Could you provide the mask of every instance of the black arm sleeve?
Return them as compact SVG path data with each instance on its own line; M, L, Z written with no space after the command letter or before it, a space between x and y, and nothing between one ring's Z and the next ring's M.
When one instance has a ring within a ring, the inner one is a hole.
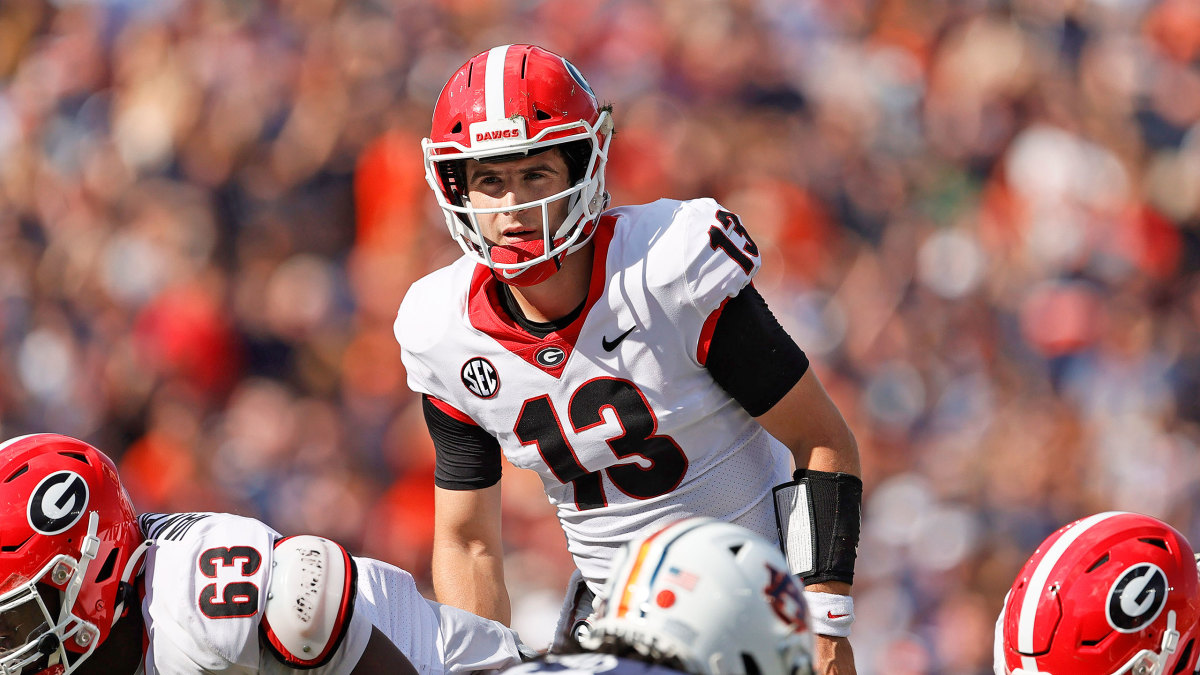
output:
M472 490L490 487L501 479L501 457L499 442L481 427L454 418L437 407L428 396L422 395L422 402L424 417L435 448L436 459L434 481L438 487L451 490Z
M751 415L756 417L768 411L785 396L809 368L809 359L778 322L759 293L751 286L747 286L737 295L726 302L716 323L705 364L716 382L736 400Z

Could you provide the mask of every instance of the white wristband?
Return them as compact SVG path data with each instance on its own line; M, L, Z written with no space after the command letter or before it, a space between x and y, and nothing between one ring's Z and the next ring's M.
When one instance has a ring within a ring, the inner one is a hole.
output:
M804 597L809 610L811 627L815 634L836 637L848 637L854 620L853 598L845 595L804 590Z

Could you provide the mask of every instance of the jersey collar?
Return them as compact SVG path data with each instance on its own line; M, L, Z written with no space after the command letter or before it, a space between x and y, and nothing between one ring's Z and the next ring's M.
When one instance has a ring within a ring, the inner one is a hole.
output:
M593 263L587 299L580 315L568 325L543 337L533 335L521 327L501 308L497 281L485 265L477 265L473 273L468 297L468 319L473 327L497 341L503 348L541 370L555 377L560 377L574 349L586 318L603 292L606 278L607 253L613 236L616 218L612 216L601 216L594 237ZM553 354L555 349L561 350L563 354ZM546 358L552 354L557 358Z

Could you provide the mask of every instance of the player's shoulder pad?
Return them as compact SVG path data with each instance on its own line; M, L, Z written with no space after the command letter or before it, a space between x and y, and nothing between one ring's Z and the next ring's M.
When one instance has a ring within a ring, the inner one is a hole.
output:
M214 533L227 540L233 538L248 541L257 541L265 537L269 542L279 537L278 533L260 521L235 514L211 512L184 512L180 513L143 513L138 516L139 527L146 538L154 540L158 543L202 540Z
M462 308L475 264L464 256L453 264L435 271L412 283L400 305L394 325L394 334L402 349L409 352L419 353L439 344L443 335L453 316L453 312Z
M260 627L267 649L283 663L293 668L302 669L316 668L328 662L339 646L349 628L357 590L357 572L353 559L341 545L322 537L302 535L281 539L275 544L268 597Z
M703 316L707 316L727 298L738 294L757 273L760 267L759 251L736 215L711 198L702 198L679 202L661 201L650 205L658 209L670 208L669 212L659 217L667 222L648 247L646 279L654 287L666 287L683 282L689 300Z

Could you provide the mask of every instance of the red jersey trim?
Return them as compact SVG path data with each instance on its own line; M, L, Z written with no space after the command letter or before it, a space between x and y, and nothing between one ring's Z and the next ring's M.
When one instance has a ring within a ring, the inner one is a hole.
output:
M457 421L475 426L480 426L470 416L447 403L430 395L425 395L429 402L441 411Z
M721 305L708 316L703 325L700 334L696 351L697 361L702 365L706 365L709 350L716 325L723 310L730 299L727 297L722 301Z
M563 329L540 338L527 332L508 316L501 307L498 292L498 282L485 265L477 265L473 273L468 294L468 315L471 326L495 340L506 350L556 378L560 377L574 349L587 316L604 291L607 278L606 272L608 252L614 232L616 220L615 216L601 216L593 237L594 249L590 284L583 311L572 323ZM549 347L556 347L563 350L564 356L555 366L549 367L538 362L537 354Z

